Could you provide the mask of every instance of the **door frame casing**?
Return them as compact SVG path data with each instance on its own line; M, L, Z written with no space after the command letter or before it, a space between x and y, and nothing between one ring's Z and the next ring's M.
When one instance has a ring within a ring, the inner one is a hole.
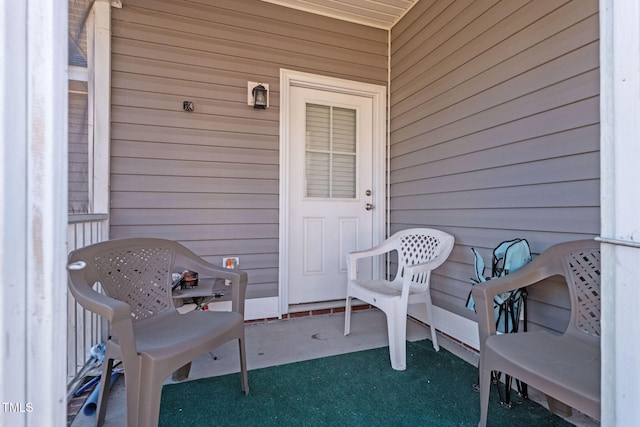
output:
M289 221L290 190L289 186L290 172L289 164L290 158L290 105L290 87L301 87L367 97L372 100L372 155L373 203L375 207L373 211L373 246L383 240L385 227L386 211L385 161L387 148L386 115L386 87L383 86L285 69L280 69L280 148L279 199L279 315L287 314L289 310L289 279L288 275L289 267ZM374 276L379 275L379 269L374 269Z

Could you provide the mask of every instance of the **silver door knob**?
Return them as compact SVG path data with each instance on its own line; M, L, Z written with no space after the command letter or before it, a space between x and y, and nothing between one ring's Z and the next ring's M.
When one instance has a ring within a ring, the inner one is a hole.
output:
M369 211L373 209L373 204L369 203L366 203L365 208L368 212Z

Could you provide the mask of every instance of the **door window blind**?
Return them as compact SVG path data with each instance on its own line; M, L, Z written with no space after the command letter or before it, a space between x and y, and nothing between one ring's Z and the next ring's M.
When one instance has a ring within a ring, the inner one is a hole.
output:
M356 144L356 110L331 106L307 103L306 108L305 176L306 180L305 187L306 197L313 198L356 198L356 160L357 155Z

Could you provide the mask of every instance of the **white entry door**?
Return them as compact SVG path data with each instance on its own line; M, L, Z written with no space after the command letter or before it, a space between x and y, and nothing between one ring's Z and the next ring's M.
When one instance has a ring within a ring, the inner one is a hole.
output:
M373 109L370 97L292 86L290 93L289 201L288 284L289 304L294 304L345 299L347 276L346 253L356 250L372 247L374 202L372 147L373 130L372 119ZM371 276L373 266L369 264L359 264L359 275Z

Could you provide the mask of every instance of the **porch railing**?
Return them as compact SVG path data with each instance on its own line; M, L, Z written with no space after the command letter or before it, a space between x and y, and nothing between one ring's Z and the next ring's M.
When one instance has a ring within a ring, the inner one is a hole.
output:
M107 332L107 323L98 316L85 310L76 303L72 295L68 293L67 308L67 382L69 387L81 376L82 371L90 357L90 349L94 345L105 341ZM107 235L107 214L70 214L68 224L68 235L67 239L68 253L76 249L105 240Z

